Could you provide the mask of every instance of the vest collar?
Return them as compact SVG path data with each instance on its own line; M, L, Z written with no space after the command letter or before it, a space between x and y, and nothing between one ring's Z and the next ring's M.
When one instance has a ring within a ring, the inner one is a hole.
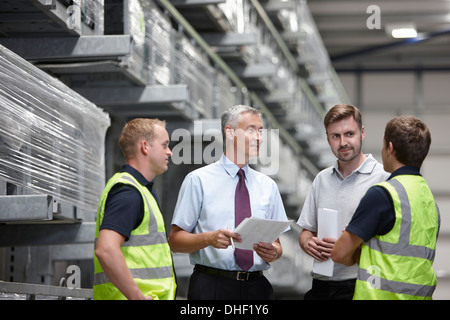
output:
M417 167L411 166L403 166L396 170L389 176L388 180L389 180L399 175L417 175L421 176L420 171L421 170Z

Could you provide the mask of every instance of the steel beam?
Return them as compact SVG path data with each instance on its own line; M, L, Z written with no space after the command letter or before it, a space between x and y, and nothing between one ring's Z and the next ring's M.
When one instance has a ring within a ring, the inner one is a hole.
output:
M227 2L224 0L173 0L171 1L174 6L178 8L189 7L201 7L209 5L215 5Z
M0 44L8 48L27 60L47 61L62 60L70 60L91 59L103 60L109 58L115 58L130 55L132 52L132 43L130 35L109 35L105 36L92 36L70 37L50 37L42 38L38 37L28 38L0 38Z
M259 64L256 64L248 65L244 67L239 66L235 68L235 72L243 79L253 78L272 77L276 76L277 68L278 67L274 64L268 63L263 63Z
M53 217L53 197L46 195L5 195L0 197L0 222L31 220L51 220Z
M219 33L202 33L201 35L206 42L211 46L232 46L253 45L257 44L256 34L252 33L236 33L230 32L225 34Z
M53 223L7 224L0 224L0 247L21 246L36 246L45 245L68 244L72 244L93 243L95 238L95 222L72 223L51 222Z
M44 285L10 282L0 281L0 292L7 293L26 294L28 299L35 299L36 294L37 295L61 297L67 297L87 299L93 299L92 289L73 288Z
M113 87L91 88L74 88L74 90L99 106L107 106L122 105L127 106L147 104L162 104L176 102L187 102L189 99L189 91L187 85L183 84L179 84L177 85L151 85L140 87Z

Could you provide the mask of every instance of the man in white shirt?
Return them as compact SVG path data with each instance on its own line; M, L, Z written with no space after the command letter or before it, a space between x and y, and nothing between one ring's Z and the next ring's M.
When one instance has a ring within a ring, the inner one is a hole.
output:
M270 268L270 263L280 258L282 254L281 244L278 239L272 243L257 243L249 254L253 257L248 271L239 266L234 255L235 251L231 245L231 238L237 242L241 241L240 235L231 231L235 226L235 193L239 178L238 173L241 169L245 174L245 183L249 196L251 216L276 220L287 220L285 210L276 184L272 179L248 166L249 159L258 156L261 141L262 120L259 112L254 108L239 105L228 109L222 116L222 132L224 139L224 152L219 161L196 170L187 175L180 189L172 223L172 227L169 237L169 243L173 252L189 253L191 262L195 267L189 283L188 299L273 299L273 290L271 285L263 275L263 271Z
M338 211L338 232L342 231L351 219L362 197L370 186L376 183L384 181L388 178L388 174L384 171L383 166L374 159L372 155L362 153L362 142L365 137L365 132L360 111L355 106L339 104L330 109L324 119L327 139L333 153L337 158L336 164L320 172L314 180L309 193L305 201L298 223L303 229L299 237L299 245L304 251L318 261L326 261L330 258L336 239L328 238L321 239L317 238L318 225L317 218L319 208L333 209ZM352 299L358 270L358 265L346 266L339 264L335 264L332 277L313 273L312 289L306 293L305 298L317 300L322 299Z

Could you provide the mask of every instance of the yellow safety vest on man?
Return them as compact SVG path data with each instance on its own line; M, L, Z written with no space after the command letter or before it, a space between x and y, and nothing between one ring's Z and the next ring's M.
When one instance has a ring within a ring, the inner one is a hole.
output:
M376 299L381 300L404 299L431 299L437 283L435 274L432 267L435 255L436 243L439 227L439 213L433 196L424 178L417 175L400 175L377 185L385 188L391 196L395 211L395 223L391 231L384 235L375 236L362 245L359 269L354 296L354 300L368 300Z
M171 252L167 240L163 217L155 200L148 189L142 185L131 175L125 172L117 173L109 180L101 197L98 207L96 229L96 240L98 239L99 231L104 215L105 205L108 194L114 185L119 184L124 184L129 185L137 189L140 193L144 201L144 216L140 225L132 231L129 239L121 247L126 263L135 281L144 295L153 297L153 299L168 300L174 300L176 291L176 283L173 268L173 264ZM94 253L94 279L93 296L95 300L111 300L126 299L124 295L113 285L104 272L97 258Z

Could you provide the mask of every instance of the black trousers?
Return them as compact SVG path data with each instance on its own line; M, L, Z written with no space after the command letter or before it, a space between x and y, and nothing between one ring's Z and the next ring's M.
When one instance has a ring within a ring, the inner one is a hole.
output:
M274 300L273 287L266 278L266 277L262 275L256 279L242 280L238 280L218 275L211 274L194 269L194 271L190 278L187 300Z
M324 281L313 279L312 288L304 295L304 300L352 300L353 298L356 281L356 279L345 280L341 281Z

